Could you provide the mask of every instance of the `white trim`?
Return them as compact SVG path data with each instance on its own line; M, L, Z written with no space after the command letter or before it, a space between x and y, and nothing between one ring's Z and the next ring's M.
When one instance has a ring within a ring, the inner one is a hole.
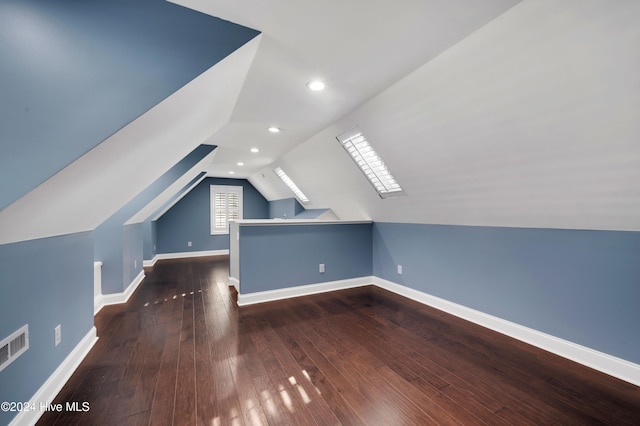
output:
M229 277L229 285L232 286L239 292L240 287L240 283L238 279L233 277Z
M268 226L291 225L338 225L361 224L369 224L374 223L370 220L360 220L356 221L327 219L288 219L277 218L273 219L246 219L234 221L241 226Z
M47 380L32 397L29 402L30 406L39 407L43 405L51 404L57 395L97 341L98 339L95 327L92 327L89 331ZM36 423L43 413L40 409L30 411L21 411L9 424L9 426L28 425L32 425Z
M292 287L247 294L238 294L237 306L242 306L339 290L373 284L379 287L487 328L599 371L640 387L640 365L524 326L475 310L381 278L373 276ZM230 283L236 284L241 285L236 278L230 278Z
M157 255L150 260L143 260L143 267L153 267L157 261L158 260Z
M97 299L98 299L102 292L102 261L94 261L94 269L93 267L94 273L94 310L95 308Z
M238 294L237 306L243 306L277 300L292 298L309 295L351 288L363 286L372 284L372 277L370 276L334 281L305 285L287 288L266 291L247 294Z
M223 250L196 251L192 252L184 252L168 253L156 254L152 260L143 260L143 267L153 267L158 260L177 259L197 257L224 256L230 254L228 249Z
M640 387L640 365L606 354L542 332L454 303L378 277L373 277L373 283L377 286L403 296L480 325L573 361L636 385Z
M145 276L144 270L142 270L123 292L104 295L105 294L98 295L94 300L94 315L98 313L104 306L118 304L126 303L130 297L140 284L143 280Z

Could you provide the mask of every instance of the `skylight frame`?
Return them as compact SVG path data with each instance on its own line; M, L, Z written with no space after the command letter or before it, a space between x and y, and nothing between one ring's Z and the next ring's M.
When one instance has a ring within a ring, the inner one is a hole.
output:
M274 173L281 179L294 194L300 203L304 205L309 203L310 201L308 198L293 181L282 169L281 167L274 168Z
M344 133L336 137L336 138L382 199L395 197L406 196L405 192L391 173L380 156L371 145L360 129L357 127L349 131Z

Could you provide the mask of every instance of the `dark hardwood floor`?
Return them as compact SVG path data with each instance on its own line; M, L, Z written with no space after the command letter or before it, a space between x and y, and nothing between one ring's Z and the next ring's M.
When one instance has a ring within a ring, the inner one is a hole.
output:
M235 303L236 292L228 286L227 259L164 261L147 271L147 277L126 305L106 307L94 318L100 339L54 402L89 402L89 412L44 413L39 425L240 425L333 424L356 425L419 425L442 424L531 425L640 424L640 388L372 286L239 308Z

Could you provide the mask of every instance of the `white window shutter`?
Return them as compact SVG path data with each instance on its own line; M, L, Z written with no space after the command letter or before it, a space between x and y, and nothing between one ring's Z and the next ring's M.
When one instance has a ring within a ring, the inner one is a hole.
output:
M241 186L215 185L211 185L210 189L211 197L211 235L222 234L228 234L229 230L229 220L240 220L243 218L242 201L243 191Z

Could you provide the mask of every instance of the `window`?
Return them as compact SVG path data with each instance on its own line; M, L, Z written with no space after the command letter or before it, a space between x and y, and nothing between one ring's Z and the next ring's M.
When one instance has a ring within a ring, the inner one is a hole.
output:
M299 201L303 204L309 203L309 199L305 195L299 188L280 167L273 170L280 178L289 188L295 195Z
M360 130L358 128L337 137L338 140L356 163L382 198L405 195L403 190L389 171L380 157L374 150Z
M214 185L210 185L211 201L211 235L225 234L229 234L229 221L234 220L241 220L243 217L243 190L242 186Z

